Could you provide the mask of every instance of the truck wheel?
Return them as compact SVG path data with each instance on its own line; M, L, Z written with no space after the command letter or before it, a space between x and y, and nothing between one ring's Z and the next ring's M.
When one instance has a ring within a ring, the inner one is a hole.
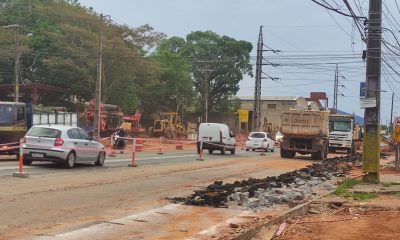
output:
M355 156L357 154L357 150L355 144L355 143L356 142L352 141L351 152L349 153L353 156Z
M177 130L175 128L171 128L171 137L172 139L176 139L177 137Z
M281 158L286 158L287 156L286 155L286 151L281 149L280 150L280 154Z
M234 148L230 150L232 156L233 155L235 154L235 148Z
M326 159L326 155L325 152L327 151L323 150L318 152L319 154L319 160L325 160Z
M213 154L213 149L210 149L208 150L209 154Z
M317 152L311 153L311 156L312 160L322 160L321 155L321 151L319 151Z
M287 157L290 158L294 158L296 153L297 152L291 151L287 151L286 154Z

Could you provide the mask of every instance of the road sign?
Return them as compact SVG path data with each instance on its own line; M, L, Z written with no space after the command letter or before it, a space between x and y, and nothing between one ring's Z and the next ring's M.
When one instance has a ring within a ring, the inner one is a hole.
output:
M400 126L398 125L397 125L394 130L392 136L393 141L398 144L400 143Z
M372 108L376 107L376 98L360 98L360 108Z
M365 98L366 96L366 82L360 82L360 98Z
M238 111L239 117L239 121L242 123L246 123L248 122L249 114L249 110L241 109L239 110Z

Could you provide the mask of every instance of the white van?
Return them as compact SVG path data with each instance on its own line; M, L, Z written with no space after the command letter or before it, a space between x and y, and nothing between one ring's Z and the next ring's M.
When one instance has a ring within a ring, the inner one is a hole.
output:
M200 152L200 148L204 149L208 149L208 150L211 155L215 149L221 151L221 154L224 155L226 151L230 151L232 155L235 154L236 140L235 142L234 134L232 133L227 125L218 123L200 123L197 141L197 149L198 155Z

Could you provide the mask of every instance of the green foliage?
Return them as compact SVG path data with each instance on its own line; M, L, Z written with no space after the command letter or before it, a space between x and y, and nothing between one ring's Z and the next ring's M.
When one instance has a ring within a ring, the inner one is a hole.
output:
M202 100L205 96L205 86L208 86L208 98L209 108L213 111L224 108L229 97L236 95L239 89L239 83L243 78L244 74L252 75L252 67L250 63L250 53L252 49L251 43L244 41L239 41L226 36L222 36L210 31L202 32L198 31L187 34L186 41L186 46L183 54L190 62L192 66L192 73L196 90L200 93Z
M139 109L144 113L143 118L148 120L152 113L163 111L192 112L201 111L205 93L204 82L208 87L209 111L235 112L240 105L240 101L231 99L239 91L239 83L245 74L253 74L250 62L251 43L219 35L211 31L190 33L185 38L173 37L165 40L165 35L156 31L149 25L130 27L126 25L118 25L105 17L103 27L103 65L102 78L103 102L119 105L125 113L130 114ZM40 92L40 103L46 106L68 106L75 97L82 103L93 99L97 74L97 62L99 46L99 15L90 8L82 7L77 0L0 0L0 22L4 25L19 24L17 33L20 47L21 83L39 83L61 88L58 92ZM14 80L15 45L15 29L0 28L0 84L12 84ZM30 101L30 95L26 93L21 101ZM2 95L0 100L10 100L10 96Z
M64 93L41 93L40 103L47 106L66 106L71 95L76 95L84 101L88 101L94 97L95 82L97 77L97 65L99 34L99 17L93 10L80 6L79 2L75 0L58 1L54 0L15 0L11 1L1 0L0 5L0 19L3 25L19 24L21 28L17 31L21 48L21 78L25 83L33 82L65 88ZM103 45L103 102L120 105L125 113L134 113L138 107L144 104L140 99L140 90L154 84L158 67L151 58L145 56L160 40L164 38L164 34L156 32L151 26L145 25L134 28L114 24L105 18ZM14 82L15 34L14 29L6 29L0 28L0 83L10 83ZM23 100L28 101L29 94ZM1 100L10 100L3 96Z
M337 187L334 193L339 196L352 199L356 201L365 201L376 198L377 196L377 194L373 193L354 193L347 190L361 183L360 181L355 179L351 179L344 182Z
M171 38L161 42L157 49L155 56L156 59L159 64L159 69L158 76L160 91L158 91L158 100L160 101L159 106L165 107L165 110L180 112L187 110L190 106L194 96L193 83L190 74L190 66L180 53L181 50L184 46L184 40L183 42L178 38Z
M252 49L251 43L243 41L238 41L232 38L226 36L222 36L210 31L202 32L199 31L190 33L186 36L186 40L178 37L173 37L165 41L161 41L157 49L157 57L168 52L170 57L175 55L175 59L169 59L169 61L176 61L186 66L190 66L190 75L193 82L193 88L197 94L192 97L203 104L207 91L208 93L208 100L209 110L213 111L234 112L238 109L238 102L229 100L239 91L239 83L243 78L244 74L252 75L252 67L250 63L250 53ZM192 105L191 108L196 107L198 111L202 111L204 105ZM208 91L206 89L207 85Z

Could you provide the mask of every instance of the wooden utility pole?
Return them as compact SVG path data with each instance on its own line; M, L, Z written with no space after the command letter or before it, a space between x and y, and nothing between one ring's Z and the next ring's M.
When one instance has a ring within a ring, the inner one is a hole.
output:
M394 92L392 92L391 107L390 123L389 124L389 133L392 133L393 131L393 112L394 96Z
M99 39L99 53L97 67L97 78L96 82L95 99L95 106L94 127L94 134L99 140L100 136L100 132L101 128L100 123L101 117L101 102L102 96L101 98L102 90L102 56L103 50L102 46L103 38L103 18L104 18L103 14L100 14L100 19L99 32L100 36Z
M366 108L364 117L365 121L365 131L363 147L363 170L364 176L362 180L372 182L379 182L380 178L380 111L381 78L381 42L382 20L382 0L369 0L369 16L367 42L367 58L366 81L366 98L376 99L376 106L372 107Z
M19 101L19 81L20 75L19 77L20 71L20 58L19 39L19 31L18 31L21 26L17 24L11 24L13 25L3 26L5 28L13 28L15 33L15 56L14 71L15 75L14 86L14 101L17 102Z

